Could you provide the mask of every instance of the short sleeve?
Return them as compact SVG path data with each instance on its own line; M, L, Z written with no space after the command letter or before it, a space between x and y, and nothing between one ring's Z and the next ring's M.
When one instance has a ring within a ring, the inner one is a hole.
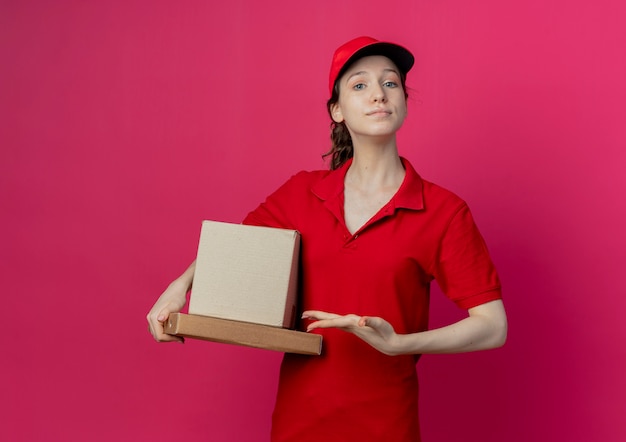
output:
M293 207L297 205L297 201L302 198L303 183L306 172L300 172L293 176L273 193L267 197L265 201L247 215L242 224L291 229L295 229L295 223Z
M449 224L442 237L435 263L434 276L443 292L461 308L468 309L490 301L501 299L501 285L497 272L487 249L485 242L478 229L467 205L463 203L459 209L452 217Z

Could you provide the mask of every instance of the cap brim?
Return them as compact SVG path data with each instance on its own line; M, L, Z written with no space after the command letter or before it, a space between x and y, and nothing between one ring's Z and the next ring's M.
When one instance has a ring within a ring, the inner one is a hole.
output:
M379 55L385 56L393 61L403 74L408 73L413 66L415 61L414 57L411 52L403 47L393 43L383 42L376 42L363 47L355 52L344 64L335 79L339 79L352 63L361 58L366 56Z

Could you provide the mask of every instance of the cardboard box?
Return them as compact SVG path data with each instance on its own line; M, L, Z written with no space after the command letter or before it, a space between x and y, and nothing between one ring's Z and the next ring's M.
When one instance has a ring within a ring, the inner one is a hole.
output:
M308 333L262 325L200 316L177 313L172 313L164 327L166 333L185 337L272 350L283 352L296 353L310 355L321 355L322 335Z
M285 328L294 328L297 314L297 285L299 258L300 238L298 231L209 221L203 221L189 306L189 314L199 315Z

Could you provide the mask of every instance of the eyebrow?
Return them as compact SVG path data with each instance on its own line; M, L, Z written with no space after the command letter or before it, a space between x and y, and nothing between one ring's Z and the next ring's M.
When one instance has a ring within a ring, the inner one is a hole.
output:
M352 77L365 74L368 72L366 71L359 71L350 75L346 80L347 83ZM399 72L397 70L390 68L385 68L384 67L383 72L390 72L394 73L399 76L400 76Z

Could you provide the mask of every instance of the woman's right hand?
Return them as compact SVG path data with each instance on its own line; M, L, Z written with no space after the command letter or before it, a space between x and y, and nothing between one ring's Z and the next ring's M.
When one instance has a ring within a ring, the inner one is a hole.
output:
M163 292L147 315L147 319L149 326L149 331L157 342L184 342L184 338L164 333L164 325L171 313L181 312L186 303L186 296L191 286L195 269L195 260L184 273L177 279L170 284L167 289Z
M147 319L149 326L149 331L157 342L184 342L184 338L164 333L164 323L168 320L170 313L180 312L186 303L186 296L187 288L177 280L171 283L158 299L148 314Z

